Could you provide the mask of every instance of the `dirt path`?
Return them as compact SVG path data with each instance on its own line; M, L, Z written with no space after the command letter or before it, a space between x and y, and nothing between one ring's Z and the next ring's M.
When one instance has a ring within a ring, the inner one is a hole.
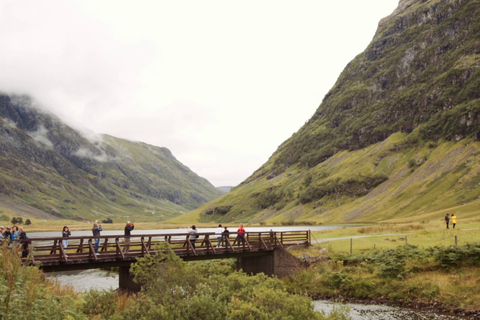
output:
M317 244L332 241L350 239L355 239L362 238L375 237L394 236L398 236L403 238L405 236L404 232L403 234L391 234L371 235L364 235L354 236L342 237L334 238L316 239L312 234L312 241L311 239L312 244L316 243Z

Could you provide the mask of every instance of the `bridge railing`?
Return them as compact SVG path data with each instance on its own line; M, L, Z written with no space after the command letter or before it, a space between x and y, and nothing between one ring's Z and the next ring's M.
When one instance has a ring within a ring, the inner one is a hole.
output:
M188 233L133 235L129 237L123 235L89 236L62 238L63 237L33 238L25 240L29 243L28 256L31 262L45 264L63 262L70 262L82 260L97 260L133 258L154 252L156 244L163 242L169 243L174 252L180 256L191 256L213 254L221 254L233 252L249 252L274 249L276 247L287 247L295 245L306 245L310 243L310 231L299 231L277 232L272 231L268 232L246 232L243 240L238 238L236 232L232 232L227 236L223 234L219 245L217 237L214 233L198 233L198 238L192 242ZM68 245L65 249L61 242L68 238ZM95 246L95 239L99 239L99 246Z

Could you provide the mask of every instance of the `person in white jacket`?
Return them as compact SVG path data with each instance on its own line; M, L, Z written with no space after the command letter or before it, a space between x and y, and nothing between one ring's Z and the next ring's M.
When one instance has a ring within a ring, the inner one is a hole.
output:
M197 232L198 234L198 232L195 225L193 225L189 228L188 232L190 236L189 235L189 239L194 249L195 249L195 242L198 237Z
M218 242L217 244L217 248L221 245L222 235L223 229L221 224L219 224L217 230L216 228L215 234L217 237Z

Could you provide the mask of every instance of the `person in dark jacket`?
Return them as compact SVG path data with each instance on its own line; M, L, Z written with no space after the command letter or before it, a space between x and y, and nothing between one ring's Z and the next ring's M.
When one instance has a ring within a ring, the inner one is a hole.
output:
M6 230L3 234L3 239L5 240L7 244L10 244L11 240L11 228L9 227L8 226Z
M224 230L222 234L223 238L225 242L226 247L228 247L229 243L229 240L230 232L227 227L224 227ZM230 246L231 248L231 245Z
M125 237L124 242L125 246L124 247L124 252L126 253L129 251L130 247L130 240L131 232L134 228L134 223L129 221L128 221L125 227L124 232Z
M69 226L64 226L62 232L62 236L64 239L62 241L62 245L64 249L67 249L68 245L68 238L70 237L71 233L68 227Z
M19 234L20 232L19 239L24 241L21 242L22 254L22 258L26 258L28 256L28 252L29 242L27 241L28 237L26 233L21 226L20 228L19 226Z

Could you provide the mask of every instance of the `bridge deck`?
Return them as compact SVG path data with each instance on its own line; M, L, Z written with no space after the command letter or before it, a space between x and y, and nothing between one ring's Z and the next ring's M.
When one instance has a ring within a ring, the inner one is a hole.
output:
M233 257L242 254L266 251L271 251L277 247L286 247L294 245L310 245L310 231L272 232L246 232L244 244L238 242L236 233L232 232L229 236L223 236L220 246L217 247L217 236L213 233L199 233L194 247L189 239L190 235L186 233L166 234L156 234L136 235L128 237L120 235L93 237L70 237L68 246L65 250L62 245L63 238L59 237L47 238L36 238L28 239L29 245L29 255L27 259L29 263L38 265L45 269L60 270L90 268L95 265L122 265L122 262L130 263L138 257L151 254L155 251L156 244L163 242L169 243L174 252L183 259ZM95 252L95 239L100 239L97 255ZM125 239L130 239L130 246L126 246Z

